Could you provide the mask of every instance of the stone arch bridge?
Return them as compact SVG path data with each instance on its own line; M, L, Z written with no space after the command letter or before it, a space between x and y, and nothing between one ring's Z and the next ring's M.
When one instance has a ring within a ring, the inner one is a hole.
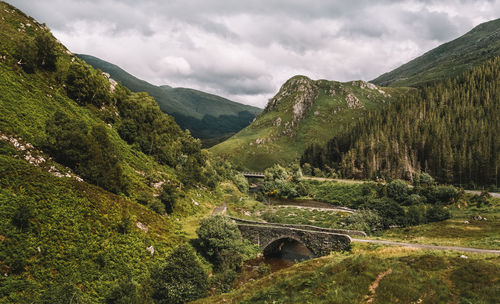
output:
M361 236L365 235L364 232L358 231L338 229L329 229L306 225L292 225L268 223L263 223L235 218L230 218L236 222L243 237L258 245L262 248L264 255L269 255L279 252L283 243L289 240L293 240L301 243L309 249L314 257L318 257L327 255L332 251L342 251L350 249L351 238L348 234Z

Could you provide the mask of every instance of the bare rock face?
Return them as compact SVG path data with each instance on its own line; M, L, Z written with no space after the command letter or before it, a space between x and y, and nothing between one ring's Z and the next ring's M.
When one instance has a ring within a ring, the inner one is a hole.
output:
M351 93L347 95L345 99L347 103L347 106L351 109L363 108L364 106L360 101L354 94Z
M310 79L304 76L295 76L284 84L277 95L271 99L266 110L269 111L277 108L280 103L289 97L291 98L293 103L292 114L293 114L292 121L293 125L295 125L304 118L308 111L314 103L319 93L319 89L315 83Z
M377 89L379 88L375 85L362 80L357 80L359 81L354 81L353 80L352 85L360 87L362 89L378 90Z

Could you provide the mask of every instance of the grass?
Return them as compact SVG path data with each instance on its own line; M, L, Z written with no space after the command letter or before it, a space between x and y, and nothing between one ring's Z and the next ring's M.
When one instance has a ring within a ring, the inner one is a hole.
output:
M301 224L310 225L327 228L344 228L341 224L342 220L347 214L342 212L330 211L324 211L304 209L300 209L292 207L272 207L261 213L260 217L268 222L288 224Z
M497 283L500 278L500 257L491 255L478 255L470 254L467 259L460 258L456 252L446 252L415 250L406 248L364 245L355 244L351 254L336 253L326 257L306 261L267 276L259 280L245 284L240 288L227 294L200 300L194 303L366 303L370 298L372 303L494 303L500 301L500 291Z
M451 207L452 218L445 221L410 227L399 229L391 229L384 232L377 236L382 239L386 239L427 244L433 244L493 249L500 249L500 240L499 236L500 230L500 199L490 198L490 206L486 206L479 208L472 206L461 206L461 208ZM476 221L471 218L476 215L480 215L488 220ZM470 223L463 223L466 221Z

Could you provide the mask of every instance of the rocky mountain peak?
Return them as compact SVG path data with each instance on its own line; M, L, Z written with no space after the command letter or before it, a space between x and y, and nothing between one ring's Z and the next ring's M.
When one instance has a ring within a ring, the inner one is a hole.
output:
M314 81L307 77L299 75L300 76L295 76L290 79L283 85L278 93L270 100L266 110L267 111L277 110L280 105L286 103L286 107L292 109L292 123L294 124L303 119L313 104L317 97L319 92L319 88Z

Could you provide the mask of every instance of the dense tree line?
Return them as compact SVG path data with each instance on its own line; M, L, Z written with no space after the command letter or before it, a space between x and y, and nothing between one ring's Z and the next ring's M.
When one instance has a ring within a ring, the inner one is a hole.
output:
M500 59L498 57L455 78L428 85L407 95L379 110L368 113L356 123L342 130L324 146L314 145L307 148L301 159L301 164L308 163L317 168L335 168L345 177L362 178L375 178L379 177L413 179L415 172L424 171L435 177L439 182L470 186L481 185L491 185L500 186L499 171L500 161Z

